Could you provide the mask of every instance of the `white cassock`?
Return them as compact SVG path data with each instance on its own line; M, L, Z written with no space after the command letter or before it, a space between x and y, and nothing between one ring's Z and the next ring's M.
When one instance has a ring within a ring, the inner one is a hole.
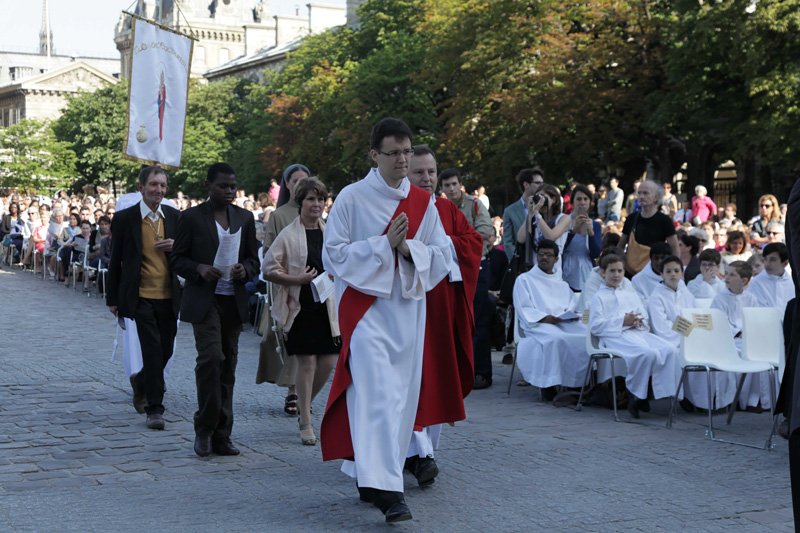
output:
M751 280L745 292L753 297L752 307L771 307L779 309L782 320L788 302L795 297L795 289L791 275L787 268L781 276L770 275L765 270ZM760 404L765 410L771 406L771 397L768 373L749 374L745 378L740 396L740 406L743 408ZM776 373L776 391L779 389L780 376Z
M424 427L421 431L413 431L410 443L406 457L412 457L416 456L423 457L434 457L434 451L438 448L443 424L436 424L436 425Z
M640 399L646 399L648 395L648 381L652 376L652 386L655 399L669 397L675 393L679 376L679 368L673 347L667 342L649 332L647 313L638 295L625 290L613 289L604 284L589 304L590 320L589 326L593 335L597 336L601 346L617 352L624 360L627 368L626 385L630 393ZM641 329L623 325L625 314L630 312L637 313L643 317L644 325Z
M599 267L594 267L586 281L578 299L576 310L578 313L582 313L588 306L592 299L599 289L604 283L603 279L599 271ZM636 294L635 290L630 280L624 277L619 289L632 291Z
M648 261L644 268L638 273L633 276L631 281L634 288L643 302L646 307L649 296L654 292L656 288L662 284L662 277L653 271L651 262Z
M679 285L677 292L662 283L654 292L648 301L648 308L650 320L651 331L674 347L676 356L680 362L680 350L682 335L672 329L673 325L681 310L696 307L695 298L685 285ZM725 372L711 372L712 398L717 409L728 405L733 402L736 386L736 374ZM683 396L690 400L696 407L709 410L708 393L708 378L704 372L689 372L686 377L683 389Z
M773 276L764 271L758 275L752 278L745 292L750 294L755 298L756 304L753 306L760 307L774 307L780 310L781 315L785 312L786 306L789 301L795 297L795 287L790 273L786 269L782 276Z
M334 275L338 303L348 286L377 298L355 327L350 342L349 368L353 379L345 393L355 462L345 461L341 470L358 480L358 486L403 492L403 466L411 437L419 399L425 324L425 293L435 287L450 271L450 258L454 256L451 241L445 234L432 200L413 240L407 240L413 262L399 257L395 267L395 254L383 232L390 222L399 202L408 195L411 183L405 178L396 190L389 186L374 168L365 178L344 188L338 196L328 217L323 250L323 261L326 271Z
M719 293L726 289L725 283L717 277L713 278L711 283L707 282L701 275L696 277L687 284L689 290L695 298L702 299L712 299Z
M517 348L517 365L526 381L540 388L555 386L578 387L582 386L588 364L588 355L586 351L586 326L578 321L562 322L557 325L538 322L548 315L557 317L568 312L574 312L578 298L558 272L547 274L537 266L517 277L513 293L514 308L519 318L523 336Z

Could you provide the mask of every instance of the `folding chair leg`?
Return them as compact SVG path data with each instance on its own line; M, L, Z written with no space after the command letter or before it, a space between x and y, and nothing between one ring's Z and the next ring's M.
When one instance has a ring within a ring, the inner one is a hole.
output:
M713 402L712 387L711 372L709 368L706 368L707 380L708 409L708 428L706 433L709 438L713 440L715 438L713 426L713 410L714 406Z
M612 401L615 421L619 422L620 421L618 416L617 405L616 374L615 376L614 361L615 357L613 355L609 357L610 361L611 372L612 392Z
M507 389L507 395L510 396L510 392L515 371L516 367L517 351L519 347L515 346L512 359L512 367L510 373Z
M687 371L685 367L684 367L674 396L671 400L670 409L668 414L667 423L666 427L671 429L677 406L678 399Z
M576 411L580 411L582 408L582 402L585 390L590 377L593 366L596 364L596 360L594 356L590 356L589 362L585 376L583 382L579 396L578 402L575 408Z
M778 416L775 410L776 405L776 371L774 368L769 371L770 389L771 404L770 411L772 417L772 421L770 433L764 447L767 451L773 449L773 438L776 432L778 421Z
M741 391L746 374L742 373L740 377L733 403L730 408L727 418L726 424L730 425L737 406L739 401Z

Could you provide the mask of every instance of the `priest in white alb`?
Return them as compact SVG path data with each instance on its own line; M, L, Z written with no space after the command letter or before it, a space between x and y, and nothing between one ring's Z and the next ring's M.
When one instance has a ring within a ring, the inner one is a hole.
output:
M371 502L383 512L387 522L407 520L412 516L403 496L403 467L412 433L419 400L426 317L426 294L451 272L452 244L445 234L429 193L411 185L406 177L409 158L413 154L411 130L402 120L387 118L377 123L372 132L370 156L377 165L361 180L344 188L339 194L327 220L323 254L324 269L334 277L338 304L342 348L321 429L323 460L346 459L341 470L356 479L361 499Z
M519 320L522 337L517 347L517 365L526 381L543 390L544 399L551 399L555 392L552 388L559 385L567 387L582 387L589 359L586 349L586 326L579 321L579 316L575 311L578 298L563 279L559 271L553 272L558 258L558 245L552 240L541 240L537 248L537 264L529 271L518 276L514 286L513 298L515 311Z

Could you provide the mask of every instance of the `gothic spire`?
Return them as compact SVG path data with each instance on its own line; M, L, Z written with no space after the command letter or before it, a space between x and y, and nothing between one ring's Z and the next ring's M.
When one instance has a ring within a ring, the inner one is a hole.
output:
M42 24L39 35L39 50L40 54L50 56L54 54L52 29L50 25L49 8L49 4L48 0L43 0L42 19Z

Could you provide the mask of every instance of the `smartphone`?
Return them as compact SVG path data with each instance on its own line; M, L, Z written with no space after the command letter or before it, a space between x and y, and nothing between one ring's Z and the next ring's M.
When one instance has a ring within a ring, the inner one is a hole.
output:
M583 208L576 206L573 210L574 215L577 216L583 215L587 215L588 211L586 208Z

